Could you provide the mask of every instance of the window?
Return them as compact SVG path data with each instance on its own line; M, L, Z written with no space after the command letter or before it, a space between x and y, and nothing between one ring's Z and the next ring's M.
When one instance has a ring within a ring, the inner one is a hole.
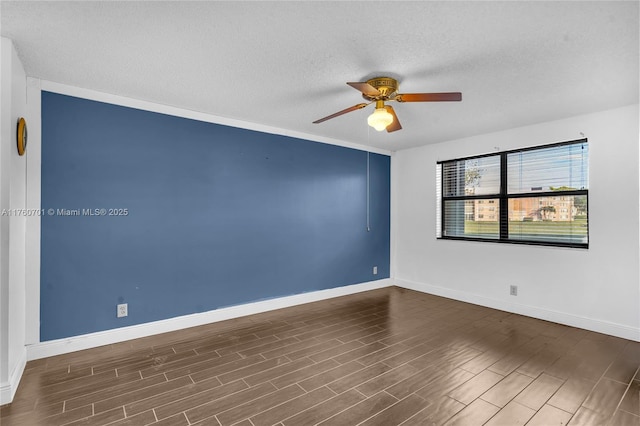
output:
M437 238L503 242L588 248L588 141L584 139L569 142L439 162L437 166L438 213Z

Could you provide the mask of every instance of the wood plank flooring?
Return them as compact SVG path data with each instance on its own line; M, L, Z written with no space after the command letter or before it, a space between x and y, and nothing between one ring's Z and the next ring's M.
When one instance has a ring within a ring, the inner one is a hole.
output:
M111 425L237 425L241 426L358 425L402 426L425 425L581 425L640 426L640 343L402 289L391 287L88 350L29 362L13 403L1 408L1 425Z

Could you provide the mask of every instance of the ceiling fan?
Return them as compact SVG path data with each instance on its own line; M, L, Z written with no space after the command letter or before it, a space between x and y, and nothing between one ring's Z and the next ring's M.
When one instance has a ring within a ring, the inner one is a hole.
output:
M348 85L354 88L362 93L363 98L369 101L368 103L361 103L335 113L315 121L312 123L317 124L353 111L361 109L374 102L376 103L375 110L368 118L368 124L373 127L378 131L386 130L390 132L396 131L402 128L394 110L390 105L385 105L385 101L410 102L427 102L458 101L462 101L462 94L458 92L432 93L410 93L404 94L398 93L398 81L390 77L376 77L363 82L347 82Z

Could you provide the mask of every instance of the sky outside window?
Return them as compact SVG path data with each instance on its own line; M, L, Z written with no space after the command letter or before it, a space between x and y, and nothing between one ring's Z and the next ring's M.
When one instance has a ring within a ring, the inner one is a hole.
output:
M507 189L509 194L548 191L588 189L588 147L586 143L554 147L537 150L520 152L508 154L507 161L508 184Z

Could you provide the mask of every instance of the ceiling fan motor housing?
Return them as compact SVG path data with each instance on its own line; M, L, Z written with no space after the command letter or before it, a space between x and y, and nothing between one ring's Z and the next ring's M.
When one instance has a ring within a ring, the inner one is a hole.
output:
M370 96L363 93L363 98L364 98L370 101L383 100L393 99L398 91L398 83L395 79L388 77L376 77L366 81L368 84L376 88L381 94L377 96Z

